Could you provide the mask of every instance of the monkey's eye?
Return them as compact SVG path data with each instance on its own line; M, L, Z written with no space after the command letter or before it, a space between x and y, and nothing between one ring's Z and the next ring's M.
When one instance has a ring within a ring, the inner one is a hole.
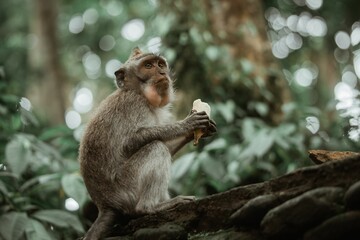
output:
M166 67L165 63L159 62L158 65L160 68L165 68Z
M145 68L149 69L152 68L152 64L150 63L146 63L144 64Z

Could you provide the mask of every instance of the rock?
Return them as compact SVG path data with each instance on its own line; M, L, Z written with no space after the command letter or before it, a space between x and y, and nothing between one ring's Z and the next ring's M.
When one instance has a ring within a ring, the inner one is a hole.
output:
M360 239L360 211L350 211L345 213L337 215L327 220L320 225L313 229L307 232L304 236L304 240L340 240L338 239L355 240Z
M355 210L360 210L360 181L358 181L349 187L349 188L345 194L344 201L345 201L345 205L347 209L353 209L351 210L357 209Z
M321 164L330 161L338 160L342 160L346 159L350 157L355 157L360 156L360 154L356 152L342 151L344 152L336 151L316 150L310 150L309 153L309 158L316 164Z
M158 228L146 228L140 229L135 232L133 236L135 240L186 240L188 235L184 228L180 226L172 224L166 224Z
M337 187L322 187L309 191L278 206L268 212L263 219L261 223L261 227L264 233L270 237L274 237L276 239L292 239L297 236L301 236L303 232L319 224L326 219L331 217L343 211L344 207L341 205L344 194L344 189Z
M236 226L258 226L265 215L269 210L273 208L282 203L277 195L273 194L268 194L266 195L262 195L254 198L249 201L242 207L233 214L231 215L230 219L232 223Z
M191 236L190 240L240 240L238 239L245 240L264 240L264 239L260 234L251 232L245 232L237 231L234 229L226 229L228 230L223 230L212 233L204 233Z

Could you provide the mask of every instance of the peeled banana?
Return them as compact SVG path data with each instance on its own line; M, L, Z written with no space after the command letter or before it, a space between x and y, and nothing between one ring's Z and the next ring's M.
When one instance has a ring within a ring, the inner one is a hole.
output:
M194 100L192 109L193 110L197 112L205 111L208 116L210 117L211 108L210 107L206 102L202 102L201 99ZM204 132L202 129L196 129L194 132L194 143L193 143L195 146L198 145L199 139L203 136Z

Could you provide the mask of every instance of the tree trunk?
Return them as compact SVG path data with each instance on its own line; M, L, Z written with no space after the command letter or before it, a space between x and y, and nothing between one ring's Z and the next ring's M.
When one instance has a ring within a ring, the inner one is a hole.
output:
M61 65L58 50L57 28L58 2L57 0L50 1L46 0L35 0L33 5L31 7L31 11L33 14L31 24L31 29L34 35L35 35L36 43L30 50L30 65L34 73L33 78L30 84L27 94L34 106L35 112L39 115L42 120L47 121L52 125L64 123L64 115L66 107L64 92L64 88L66 80L64 77L64 72Z
M141 229L154 229L159 232L164 235L160 227L166 225L181 226L186 233L203 235L226 230L231 229L237 224L234 220L234 213L246 205L249 201L261 196L272 196L271 200L272 206L263 202L262 205L254 205L252 211L249 211L245 222L240 226L240 230L247 232L251 235L262 236L264 230L259 225L255 224L249 228L250 220L259 212L253 210L266 210L257 220L259 224L265 213L282 204L286 205L287 201L299 196L308 191L324 187L339 187L354 192L349 188L360 180L360 154L352 152L331 152L320 150L309 151L309 157L319 165L302 168L288 174L264 182L238 187L225 192L213 195L188 203L180 205L173 209L162 211L131 220L126 225L114 227L112 234L115 236L131 234ZM306 210L307 205L303 203L304 213L309 214L307 217L311 219L311 214L316 213L315 209ZM265 238L248 238L251 239L303 239L301 238ZM351 203L348 193L345 201ZM215 238L218 239L244 239L242 238L225 238ZM321 201L327 201L325 197ZM358 201L356 201L358 207L360 206ZM360 193L360 188L357 189L358 193ZM110 239L119 239L119 238L108 238ZM344 229L338 229L339 232ZM297 216L289 214L291 216Z

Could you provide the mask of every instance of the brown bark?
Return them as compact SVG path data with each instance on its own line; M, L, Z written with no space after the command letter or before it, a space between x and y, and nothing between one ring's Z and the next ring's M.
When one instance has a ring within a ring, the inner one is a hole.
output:
M51 124L60 124L64 122L65 104L64 88L66 79L64 77L64 72L61 65L58 49L57 28L58 4L57 0L50 1L46 0L35 0L32 9L33 16L32 17L31 27L34 34L38 39L37 43L30 51L30 65L35 74L28 91L28 95L40 117L46 120Z
M338 160L342 160L346 159L350 157L355 157L360 156L360 154L355 152L351 152L347 151L343 152L334 151L318 150L310 150L309 152L309 156L312 161L316 164L321 164L330 161Z
M354 156L343 157L341 161L332 161L319 165L306 167L280 177L264 182L235 188L226 192L214 195L189 203L181 205L173 209L142 217L131 221L125 226L118 226L114 234L123 235L133 233L139 229L144 228L158 227L166 223L169 223L182 226L190 233L199 232L214 232L221 229L227 229L231 227L229 220L231 214L241 207L250 200L260 195L273 194L284 200L292 198L312 189L325 186L341 187L347 188L354 183L360 180L360 158L358 154Z

